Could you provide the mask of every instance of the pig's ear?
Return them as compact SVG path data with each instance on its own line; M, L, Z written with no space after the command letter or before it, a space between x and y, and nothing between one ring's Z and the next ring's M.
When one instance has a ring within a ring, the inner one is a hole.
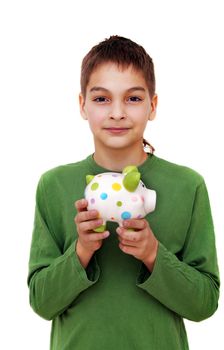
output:
M130 192L134 192L138 186L139 185L140 177L140 173L137 171L132 171L128 173L127 173L124 178L123 180L123 184L126 190Z
M92 180L95 176L93 175L86 175L86 184L88 185Z
M138 168L137 167L133 165L128 165L130 166L126 166L123 170L122 173L125 175L131 172L138 172Z

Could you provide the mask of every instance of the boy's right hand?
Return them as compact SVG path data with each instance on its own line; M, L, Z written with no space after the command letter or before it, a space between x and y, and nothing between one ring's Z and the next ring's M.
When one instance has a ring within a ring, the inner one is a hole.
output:
M78 237L76 248L77 254L83 267L86 268L93 254L97 250L102 246L103 240L109 236L109 230L102 233L97 233L92 230L96 228L103 224L103 220L98 218L99 213L95 210L87 211L88 201L85 199L81 199L75 202L75 206L78 212L74 219L77 227Z

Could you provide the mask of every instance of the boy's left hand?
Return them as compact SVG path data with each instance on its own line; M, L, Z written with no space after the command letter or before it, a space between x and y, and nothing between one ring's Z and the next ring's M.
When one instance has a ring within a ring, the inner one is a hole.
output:
M118 234L119 240L120 241L119 246L124 253L132 255L136 258L142 261L147 267L152 272L153 268L157 254L158 242L153 233L146 219L129 219L123 221L123 227L118 227L116 230Z

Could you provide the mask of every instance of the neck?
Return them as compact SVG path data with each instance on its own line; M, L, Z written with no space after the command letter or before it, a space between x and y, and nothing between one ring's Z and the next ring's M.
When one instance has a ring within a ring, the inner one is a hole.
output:
M121 149L107 149L100 147L100 149L95 145L94 159L97 164L107 169L109 169L115 171L121 171L128 165L133 165L138 166L142 164L147 158L147 153L145 152L141 142L141 145L140 145L134 149Z

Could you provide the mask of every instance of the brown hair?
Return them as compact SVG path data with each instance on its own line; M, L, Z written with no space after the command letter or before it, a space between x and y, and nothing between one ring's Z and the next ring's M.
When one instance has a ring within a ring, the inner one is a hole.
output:
M155 93L155 81L154 66L153 62L151 58L147 53L144 48L131 40L117 35L113 35L108 39L106 39L93 47L92 48L83 59L81 67L81 79L80 77L81 92L85 101L86 95L86 89L92 73L96 68L99 65L106 62L111 62L115 63L123 68L127 68L130 64L137 70L142 71L151 99ZM150 143L143 138L143 143L144 147L149 146L152 154L154 152L154 148L150 144Z

